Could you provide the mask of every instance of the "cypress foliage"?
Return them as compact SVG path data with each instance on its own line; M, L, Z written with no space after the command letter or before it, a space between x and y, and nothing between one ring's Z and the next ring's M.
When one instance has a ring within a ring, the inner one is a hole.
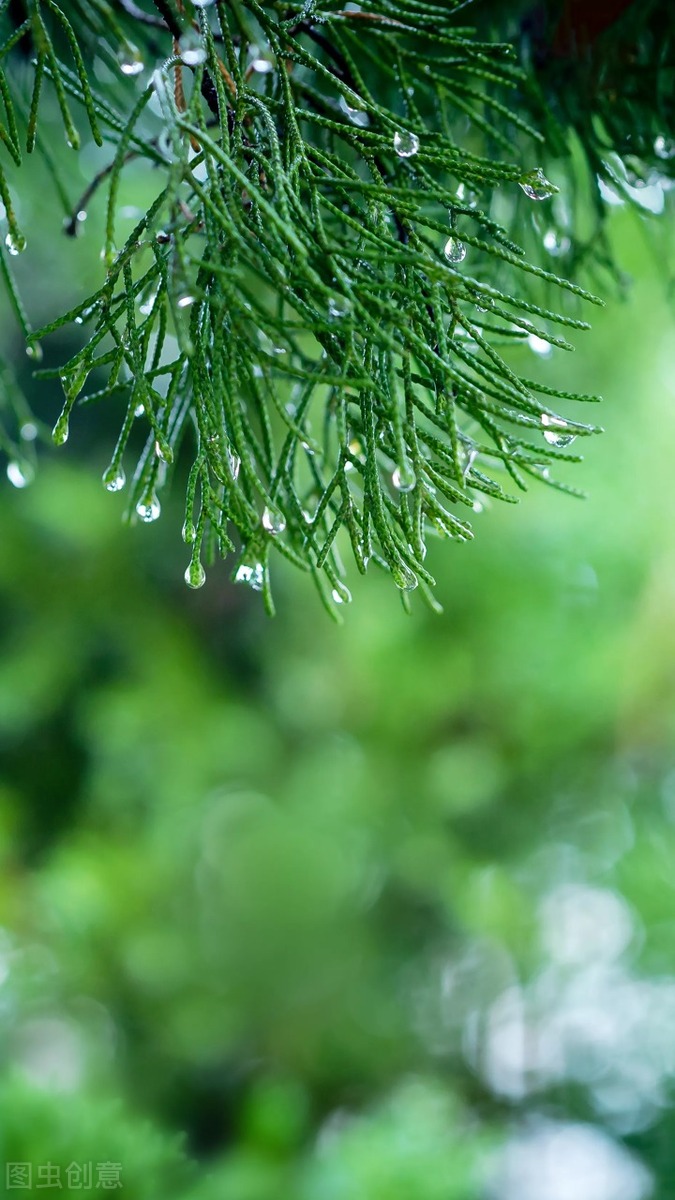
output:
M125 413L103 484L112 492L127 487L129 517L153 522L178 453L189 467L183 535L189 549L187 584L198 588L216 555L231 556L234 578L260 591L273 612L270 573L274 551L311 575L330 613L350 598L342 554L348 545L361 573L372 563L387 571L404 598L416 587L433 607L433 579L424 564L429 535L465 542L485 499L515 500L533 479L571 492L555 475L557 464L580 459L573 442L599 431L584 409L599 398L530 380L518 347L571 349L569 331L586 330L589 307L603 302L579 282L582 270L600 292L617 273L602 229L607 199L658 211L675 173L673 131L673 17L667 5L618 3L595 6L591 17L574 1L520 10L457 0L377 0L361 6L330 0L284 3L253 0L156 0L141 7L130 0L29 0L0 6L1 194L7 229L0 265L7 294L31 356L39 360L42 340L72 321L81 326L81 348L58 369L66 401L52 431L55 444L66 442L73 408L123 401ZM15 212L24 153L40 152L51 167L67 235L79 233L94 194L105 193L106 214L100 288L40 329L31 328L11 266L27 239ZM108 162L74 203L41 132L41 113L57 105L67 143L76 153L85 137L109 148ZM30 478L32 447L14 428L36 428L7 367L3 370L7 420L1 437L17 484ZM120 183L129 164L142 162L157 182L157 197L123 241L117 214ZM128 443L139 422L148 433L135 465ZM96 61L118 77L104 87ZM590 195L594 222L582 219Z

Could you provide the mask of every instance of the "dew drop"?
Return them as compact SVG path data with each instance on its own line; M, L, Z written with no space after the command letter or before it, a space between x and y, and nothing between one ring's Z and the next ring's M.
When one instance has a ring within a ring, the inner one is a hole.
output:
M181 61L188 66L196 66L206 61L207 57L207 52L201 39L196 32L188 32L181 39L179 44Z
M136 405L134 412L134 417L138 418L142 417L145 413L145 405L141 402Z
M370 125L370 118L368 113L362 108L350 106L343 95L339 100L340 107L354 125L358 127L365 128Z
M25 422L20 429L20 435L23 441L33 441L36 439L38 432L38 426L33 422Z
M454 236L450 236L447 241L444 248L445 257L452 263L456 264L462 262L465 258L467 253L467 249L465 244Z
M32 467L26 463L20 463L16 461L11 461L7 464L6 473L9 481L16 489L22 489L29 485L33 480L34 474Z
M675 140L659 134L654 141L654 152L661 160L667 160L675 157Z
M332 599L338 605L352 602L352 596L350 590L341 581L337 581L332 590Z
M69 422L67 414L62 414L59 418L52 431L52 435L53 441L56 446L62 446L67 442L69 435Z
M228 448L227 451L227 459L230 472L234 481L238 479L241 463L241 459Z
M191 588L197 589L203 586L206 580L206 573L201 561L197 560L191 562L185 572L184 576L186 584Z
M282 513L276 509L266 505L262 517L262 523L264 528L273 536L283 533L286 528L286 521Z
M153 293L139 306L139 310L142 315L149 315L152 311L157 298L157 293Z
M328 308L329 316L335 320L339 320L345 317L350 312L350 304L346 297L335 295L329 299Z
M42 360L43 356L43 352L41 344L38 342L29 342L26 347L26 355L33 361L38 362Z
M145 497L138 502L136 506L136 511L141 520L147 523L153 522L159 518L161 510L161 506L158 497L154 494Z
M182 309L191 306L195 301L195 297L192 295L187 293L182 295L176 300L177 307Z
M401 590L410 591L415 589L418 585L418 580L416 575L412 569L405 563L400 563L392 567L392 573L396 586Z
M550 254L554 256L558 256L566 254L569 250L571 245L570 238L565 235L560 236L555 230L551 229L544 234L543 241L544 249Z
M165 441L156 440L154 446L155 454L160 461L170 465L173 461L173 452L169 444Z
M412 491L416 484L416 475L411 463L406 459L402 464L396 467L392 475L392 483L395 489L402 493L407 493Z
M9 232L5 238L5 245L8 251L11 256L16 256L24 250L26 246L25 238L21 234Z
M544 438L547 443L557 448L564 448L575 442L576 434L567 432L561 432L569 429L567 422L560 418L543 413L541 417L541 422L544 427Z
M418 153L420 144L419 139L417 135L408 131L397 131L394 137L394 148L396 153L399 157L406 158L412 157Z
M546 178L541 168L536 169L526 173L521 176L518 182L525 194L529 198L536 201L542 201L548 199L560 190Z
M121 491L125 485L126 479L125 472L121 466L112 464L104 473L102 477L102 481L107 491L114 493Z
M182 530L182 539L186 544L190 544L194 542L196 535L196 530L194 524L191 520L186 520L183 525Z
M261 591L263 587L264 577L264 571L262 563L258 562L245 562L240 564L235 575L235 582L248 584L255 591Z
M261 57L257 57L251 63L251 69L258 74L268 74L274 71L274 64L269 60Z
M144 63L142 57L138 48L127 42L120 50L118 56L118 62L121 72L126 76L135 76L141 73L144 68Z

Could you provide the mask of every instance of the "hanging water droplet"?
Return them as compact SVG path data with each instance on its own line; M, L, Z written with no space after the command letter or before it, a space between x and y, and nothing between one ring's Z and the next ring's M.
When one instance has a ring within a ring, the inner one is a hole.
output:
M659 134L654 141L654 152L661 160L667 160L675 157L675 140Z
M185 293L178 297L177 302L177 307L182 309L191 306L195 301L195 297L189 293Z
M396 467L392 475L392 482L395 489L403 493L407 493L413 490L416 484L416 474L410 461L406 459L400 465Z
M329 314L332 319L339 320L345 317L350 312L350 301L346 298L338 295L334 295L329 299L328 308Z
M547 252L554 256L564 255L569 251L571 244L570 238L565 235L559 235L555 230L551 229L544 234L543 241L543 245Z
M173 452L170 446L166 441L157 439L154 445L154 450L157 457L163 462L169 464L173 463Z
M188 31L180 40L179 47L181 60L188 66L196 66L206 61L207 57L207 51L199 35L194 31Z
M66 144L70 149L79 150L80 146L80 137L76 130L72 129L67 131L65 136Z
M354 125L358 127L365 128L370 125L370 116L363 108L350 106L344 96L341 96L339 102L340 107Z
M447 241L444 248L445 257L451 262L456 264L462 262L465 258L467 253L467 249L465 244L454 236L450 236Z
M141 520L147 523L153 522L159 518L161 511L161 504L155 493L141 499L136 506L136 511Z
M549 357L552 353L553 347L549 342L535 334L530 334L527 339L528 347L535 353L542 357Z
M352 596L350 590L341 581L337 581L332 590L332 598L335 603L339 605L345 603L350 603L352 600Z
M136 406L134 410L134 417L138 418L142 417L145 413L145 406L143 402L139 402Z
M16 461L11 461L7 464L6 473L9 481L16 489L23 489L31 483L34 477L33 468L27 463L20 463Z
M23 441L34 441L38 434L38 426L33 422L25 422L20 429L20 435Z
M190 563L184 574L185 581L190 588L197 589L203 586L206 580L206 573L202 563L198 559L190 562Z
M56 446L62 446L67 442L69 435L69 423L68 414L63 413L58 419L52 431L52 435L53 441Z
M40 362L43 357L43 352L41 344L38 342L29 342L26 347L26 355L33 361Z
M528 198L537 201L542 201L549 198L560 190L546 178L541 168L537 168L524 174L519 178L518 183Z
M418 153L420 144L419 139L417 135L408 131L397 131L394 137L394 148L396 153L399 157L406 158L412 157Z
M405 563L399 563L392 567L392 573L396 586L401 590L412 591L418 586L418 580L416 575L412 569Z
M464 451L465 456L465 460L462 471L463 481L465 482L477 457L477 450L473 448L468 451Z
M11 231L5 236L5 245L10 255L16 256L22 252L26 246L26 241L24 237L17 232L12 233Z
M157 293L152 293L144 302L139 305L139 310L142 315L149 315L152 311L157 298Z
M564 448L575 442L576 434L567 432L561 432L569 429L568 423L563 419L543 413L541 417L541 422L544 427L544 438L547 443L557 448Z
M481 513L484 509L484 505L482 501L478 499L473 500L472 508L473 512L477 513Z
M144 63L140 52L138 48L130 43L127 43L120 48L117 58L119 67L122 73L127 76L135 76L141 73L144 68Z
M182 530L182 539L186 544L190 544L194 542L196 535L196 529L193 522L190 520L186 520L183 525Z
M264 580L264 569L262 563L258 562L242 562L238 568L235 575L235 582L248 584L254 591L262 591Z
M277 509L267 505L263 511L262 520L263 527L273 536L283 533L286 528L286 521L282 513Z
M268 74L274 71L274 63L267 59L262 57L256 57L251 63L251 69L258 74Z
M107 491L114 493L121 491L125 485L126 479L125 473L121 465L111 464L102 477L103 484Z
M227 453L227 459L230 472L234 481L236 481L240 472L241 461L239 457L231 451L228 446Z

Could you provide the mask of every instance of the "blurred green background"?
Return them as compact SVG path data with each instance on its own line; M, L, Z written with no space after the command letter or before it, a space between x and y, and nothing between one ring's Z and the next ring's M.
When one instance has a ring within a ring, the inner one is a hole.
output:
M571 390L603 393L605 436L584 445L587 460L566 476L591 493L585 504L539 487L517 509L496 506L477 515L474 545L436 545L428 558L446 614L433 617L418 603L408 617L387 580L349 578L355 596L341 630L330 624L308 582L279 566L275 578L278 619L266 620L259 597L215 568L200 593L185 588L180 485L155 526L122 526L123 497L108 496L100 484L120 413L82 412L66 448L40 452L39 471L29 488L0 488L0 859L0 1187L11 1190L5 1164L32 1164L34 1188L46 1163L61 1168L60 1195L81 1195L83 1179L66 1180L67 1165L93 1163L92 1192L112 1162L129 1200L630 1200L675 1195L675 547L673 322L664 267L648 229L624 208L612 217L617 256L635 279L626 302L611 301L572 355L534 365ZM17 267L35 325L76 301L102 270L89 241L59 239L53 201L37 184L23 222L35 235ZM31 366L7 316L1 340L21 381L50 425L58 412L57 388L30 382ZM66 356L64 343L45 346L48 364ZM82 181L97 166L83 154Z

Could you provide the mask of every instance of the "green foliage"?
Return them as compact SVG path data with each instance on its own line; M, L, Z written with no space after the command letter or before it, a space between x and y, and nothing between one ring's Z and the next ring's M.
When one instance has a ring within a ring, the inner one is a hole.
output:
M600 303L586 288L549 270L550 254L569 249L572 275L586 257L566 234L572 161L563 169L563 192L542 240L531 236L531 210L558 194L539 163L566 150L567 130L575 126L586 164L628 189L600 157L594 128L614 147L622 120L605 104L594 127L550 115L543 94L555 72L542 77L494 32L464 25L466 4L379 0L363 10L327 3L157 3L152 11L127 3L32 0L24 6L5 4L0 84L7 119L0 132L12 181L25 149L45 155L66 214L66 232L77 235L99 188L106 189L102 283L67 312L32 330L5 254L0 261L12 308L35 358L47 337L71 321L80 325L81 345L66 361L36 374L61 380L66 399L52 434L63 445L74 406L123 405L122 427L103 483L111 492L124 488L130 459L138 458L128 490L128 515L150 522L160 514L160 494L179 454L186 474L185 540L191 548L186 582L199 588L214 557L235 555L235 578L261 591L272 612L269 560L275 550L312 576L330 612L350 598L340 548L342 531L361 573L372 561L388 573L404 597L417 586L431 605L434 580L424 563L429 534L462 542L473 537L472 519L486 498L512 501L534 479L573 491L550 473L556 464L579 459L566 448L598 427L578 418L577 402L598 399L522 371L522 344L571 350L564 331L589 328L576 309L578 299ZM40 125L48 87L69 146L78 150L81 126L110 154L73 206ZM127 171L143 166L155 194L127 237L120 236L119 196ZM11 256L25 245L4 168L0 178ZM4 444L20 477L32 475L31 451L5 431ZM669 142L657 135L659 162L670 170ZM8 382L9 402L26 425L14 386ZM137 425L147 434L139 454Z

